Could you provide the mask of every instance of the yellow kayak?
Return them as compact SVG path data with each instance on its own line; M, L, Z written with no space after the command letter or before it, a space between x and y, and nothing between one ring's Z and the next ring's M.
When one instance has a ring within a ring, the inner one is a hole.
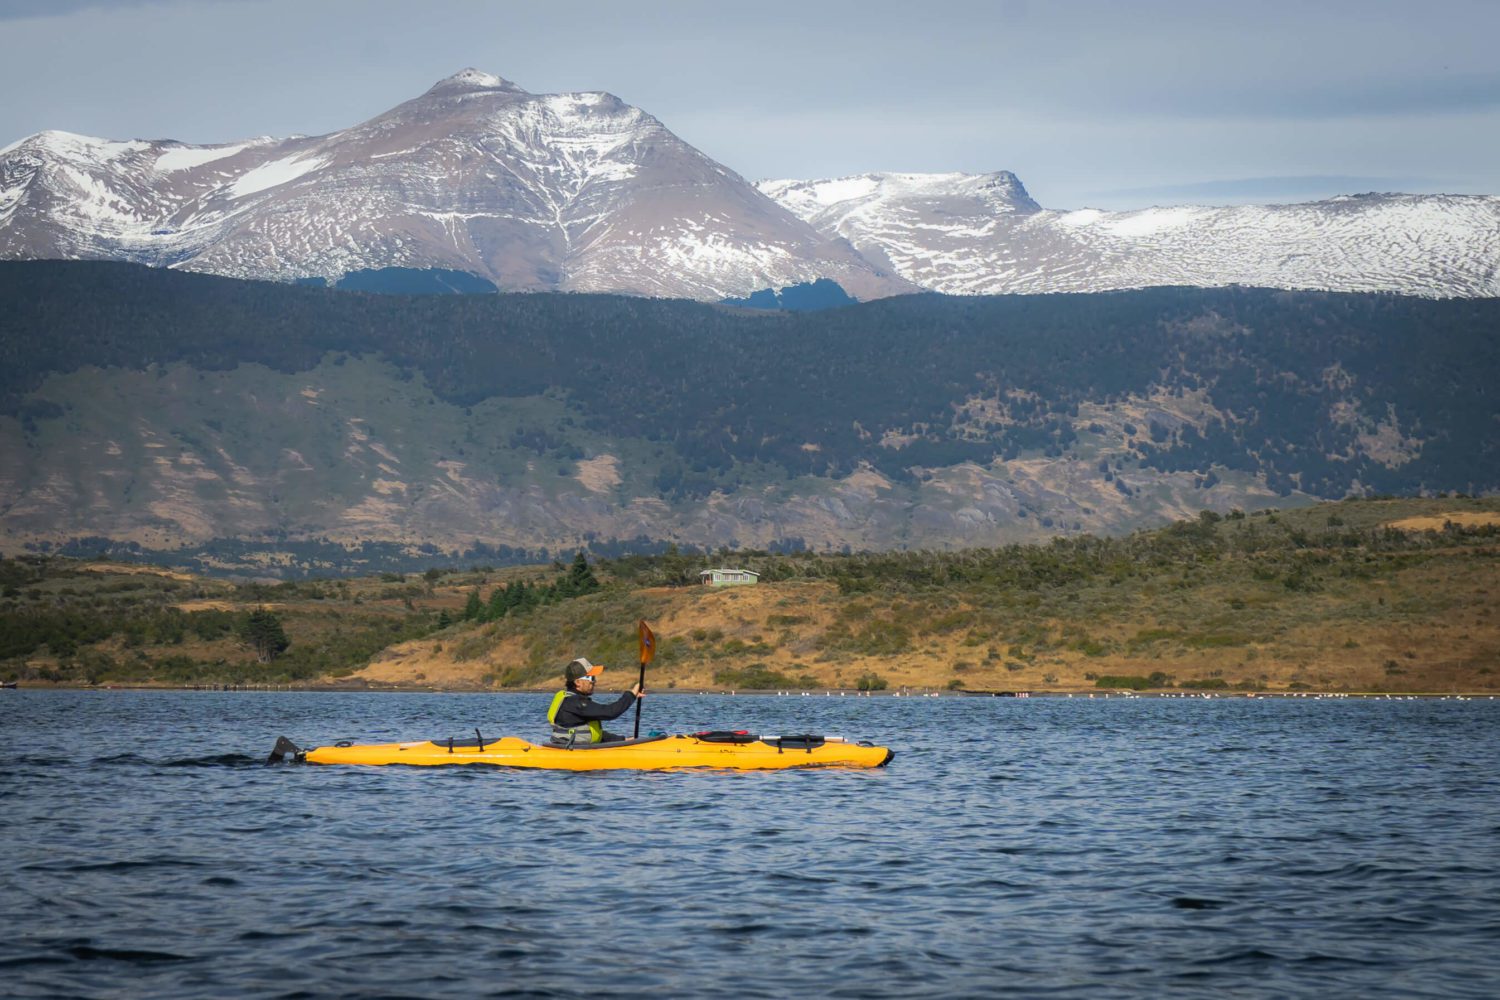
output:
M763 737L740 733L702 733L689 735L656 736L614 743L573 745L537 744L515 737L456 741L447 739L397 743L357 745L345 743L303 750L282 736L267 761L271 763L302 761L323 764L438 766L472 764L579 771L625 769L711 768L749 770L819 767L879 767L889 763L894 753L887 748L830 737L808 735Z

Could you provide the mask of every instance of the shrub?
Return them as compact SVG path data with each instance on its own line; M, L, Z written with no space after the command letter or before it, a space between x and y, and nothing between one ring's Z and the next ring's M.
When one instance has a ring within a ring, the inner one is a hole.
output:
M883 677L877 674L871 673L867 673L860 676L856 683L857 689L861 691L871 691L886 690L888 687L888 681Z
M1150 676L1128 675L1102 675L1094 682L1097 688L1106 688L1136 690L1145 690L1168 687L1172 686L1171 677L1161 672L1153 672Z
M753 690L761 690L791 688L810 688L817 685L812 678L805 676L795 679L762 663L755 663L745 667L723 669L714 674L715 683L729 688Z
M1250 641L1248 637L1229 633L1206 633L1194 635L1185 635L1182 640L1184 645L1190 648L1202 649L1207 648L1221 648L1245 645Z
M1150 688L1151 684L1148 678L1136 675L1102 675L1096 680L1095 686L1102 689L1113 689L1146 690Z

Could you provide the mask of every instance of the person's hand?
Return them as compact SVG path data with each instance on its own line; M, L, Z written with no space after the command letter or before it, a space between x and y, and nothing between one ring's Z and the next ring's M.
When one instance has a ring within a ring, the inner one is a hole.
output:
M638 699L644 696L646 692L641 684L637 682L631 689L631 693Z

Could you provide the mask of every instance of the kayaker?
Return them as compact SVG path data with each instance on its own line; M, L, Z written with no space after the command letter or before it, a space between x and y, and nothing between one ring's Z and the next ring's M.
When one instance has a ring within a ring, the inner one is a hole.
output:
M645 692L638 683L611 703L597 704L592 699L596 678L605 668L601 665L594 665L587 658L579 657L568 664L565 670L565 689L556 693L548 711L548 720L552 724L554 742L571 743L603 743L621 741L626 738L604 730L602 723L622 716Z

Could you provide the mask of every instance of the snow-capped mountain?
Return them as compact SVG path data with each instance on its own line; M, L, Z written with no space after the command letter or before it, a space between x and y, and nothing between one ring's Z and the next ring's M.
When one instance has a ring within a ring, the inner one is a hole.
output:
M111 141L50 130L0 149L0 259L118 259L240 277L286 280L386 267L440 268L479 274L502 289L610 292L716 300L830 277L861 300L921 289L957 294L1096 291L1159 285L1219 286L1234 283L1294 289L1382 290L1431 296L1500 296L1500 196L1359 195L1297 205L1155 208L1132 212L1054 211L1037 205L1014 174L869 174L832 180L748 182L675 136L659 120L605 92L534 95L499 77L468 68L371 121L321 137L256 138L212 147L162 140Z
M498 77L469 68L440 82L424 94L354 128L319 137L261 138L212 147L169 141L111 141L58 132L42 132L0 151L0 258L120 259L233 276L282 280L392 266L453 269L481 275L505 290L574 290L713 299L828 277L863 299L911 289L907 283L872 266L840 238L824 236L675 135L655 118L605 92L533 95Z
M829 180L770 180L757 187L829 236L843 236L867 257L925 288L952 294L992 294L1026 292L1084 292L1163 285L1221 286L1234 283L1278 288L1392 292L1441 297L1500 296L1500 196L1367 194L1293 205L1218 207L1181 206L1124 212L1045 210L1032 200L1014 174L869 174Z

